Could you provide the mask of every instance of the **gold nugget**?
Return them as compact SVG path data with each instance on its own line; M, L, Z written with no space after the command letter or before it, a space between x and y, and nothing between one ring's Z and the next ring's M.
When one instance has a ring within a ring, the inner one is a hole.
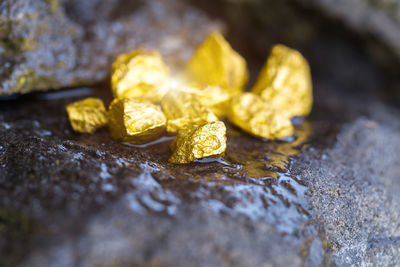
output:
M186 67L186 73L188 80L196 86L204 86L208 85L215 86L220 86L227 90L229 93L234 94L241 92L248 79L248 72L246 62L237 52L236 53L220 33L212 33L200 46L188 63Z
M178 134L174 143L175 150L169 160L169 162L174 163L181 164L193 162L194 160L216 155L222 155L226 148L226 128L223 122L219 121L208 123L196 128L193 128L186 132L182 131Z
M172 89L162 98L161 103L162 108L168 120L167 123L167 132L172 133L177 133L181 129L188 129L192 127L198 126L208 122L219 120L212 111L207 107L201 103L197 94L189 89L186 90L182 89Z
M116 140L136 144L142 144L157 139L164 133L166 124L166 119L160 107L149 102L131 98L127 98L123 99L116 99L110 104L109 111L109 126L112 137Z
M102 100L97 98L91 98L91 97L83 100L71 103L66 106L66 111L67 111L70 123L74 131L82 133L89 133L93 132L97 129L107 125L106 111Z
M210 108L213 113L219 118L225 117L229 106L230 100L232 96L228 92L228 91L218 86L206 86L206 87L196 91L196 93L198 97L202 104Z
M313 101L312 88L312 83L309 65L304 57L297 51L289 48L283 45L275 45L272 49L269 58L259 74L258 80L252 89L252 92L259 95L273 107L278 110L286 111L290 117L299 116L307 116L311 110Z
M166 83L169 78L169 70L163 61L161 55L156 51L149 51L138 49L125 54L119 55L112 65L111 82L113 94L115 98L139 98L146 99L152 102L158 102L167 91Z
M271 107L270 104L265 101L260 97L251 93L243 93L232 98L230 108L228 112L228 117L231 122L247 132L257 137L271 139L281 138L293 135L294 129L289 117L285 112L276 110Z

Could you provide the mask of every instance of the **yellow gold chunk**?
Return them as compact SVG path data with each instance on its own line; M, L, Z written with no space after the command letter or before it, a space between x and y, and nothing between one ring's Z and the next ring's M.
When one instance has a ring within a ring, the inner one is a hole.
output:
M208 122L217 121L218 119L213 112L200 101L198 96L195 92L190 89L185 90L183 89L172 89L162 98L161 103L162 108L167 118L167 132L172 133L176 133L182 129L187 129L198 126Z
M282 110L288 113L290 117L299 116L307 116L311 111L313 100L312 87L312 83L309 65L305 58L297 51L289 48L283 45L275 45L272 49L269 58L259 74L258 80L252 89L252 92L259 95L273 107L278 110Z
M229 106L230 100L232 96L228 92L228 91L218 86L206 86L206 87L197 91L198 97L202 104L210 108L213 113L219 118L225 117Z
M107 125L107 121L106 110L102 100L97 98L86 98L86 99L68 104L66 108L71 126L74 131L82 133L89 133L93 132L97 129Z
M152 102L158 102L166 92L167 88L165 85L169 77L169 69L164 63L160 54L156 51L149 51L138 49L125 54L122 54L118 56L112 65L111 82L113 94L115 98L139 98L146 99Z
M257 137L271 139L281 138L293 135L294 129L289 116L283 111L273 109L268 102L264 101L261 97L251 93L243 93L232 98L230 108L228 112L228 117L231 122L247 132Z
M242 91L248 79L248 72L246 62L229 44L220 33L212 33L201 45L187 64L186 69L186 73L188 80L196 86L204 86L208 85L215 86L220 86L227 90L230 94L235 94Z
M166 118L160 107L149 102L131 98L127 98L123 99L114 99L109 108L109 126L112 137L116 140L136 144L142 144L156 139L162 136L165 131L166 122Z
M175 150L169 160L169 162L174 163L181 164L193 162L194 160L216 155L221 155L225 152L226 146L226 129L225 124L221 121L214 122L208 123L196 128L193 128L186 132L180 132L176 138L174 145Z

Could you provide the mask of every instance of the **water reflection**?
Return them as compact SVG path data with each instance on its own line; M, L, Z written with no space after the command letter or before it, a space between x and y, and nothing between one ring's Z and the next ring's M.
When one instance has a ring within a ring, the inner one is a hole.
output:
M167 163L164 159L154 160L141 164L142 174L132 179L135 188L134 193L128 193L129 204L133 210L138 211L138 207L145 207L147 211L171 213L171 209L175 212L183 205L198 204L210 209L218 216L245 216L252 220L261 220L266 221L274 225L283 233L291 235L297 235L301 226L308 218L308 208L305 193L307 189L299 178L290 174L290 165L292 157L302 151L312 132L312 123L305 122L297 128L294 142L266 142L251 137L228 125L228 149L223 157L203 159L187 165L176 165ZM156 149L168 155L170 139L157 142L151 146L147 146L145 152L150 154ZM154 186L149 189L148 184L139 181L152 181Z

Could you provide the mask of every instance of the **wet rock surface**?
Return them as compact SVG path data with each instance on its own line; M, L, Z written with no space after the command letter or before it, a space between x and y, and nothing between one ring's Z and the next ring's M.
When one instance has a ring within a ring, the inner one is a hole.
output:
M14 252L32 252L23 256L26 266L56 265L61 266L118 263L177 265L195 264L220 265L259 265L267 262L289 266L297 266L302 262L298 250L302 242L302 225L309 220L308 203L305 199L306 188L302 180L288 173L289 157L299 152L311 133L310 123L298 127L296 142L291 143L266 143L248 136L231 127L228 134L228 150L224 158L185 165L175 165L167 162L171 152L169 146L172 138L165 138L152 145L127 145L114 142L106 129L92 135L81 135L73 133L69 126L63 106L74 99L69 98L58 100L20 100L2 105L1 174L2 189L5 196L0 202L4 215L4 252L16 245L4 258L6 264L18 259ZM75 93L97 94L100 90L87 91L80 89ZM19 228L19 224L30 226L27 232ZM16 105L21 112L11 112L10 107ZM36 105L43 105L43 109L37 109Z
M253 138L228 124L228 148L224 157L183 165L168 164L170 138L164 138L148 145L128 145L114 142L105 128L94 134L75 134L69 126L64 108L66 104L86 96L98 96L109 102L111 98L108 88L81 88L53 93L29 95L20 99L2 102L0 108L0 188L2 197L0 203L2 265L40 266L145 265L165 266L188 265L227 266L289 266L372 265L391 266L399 264L399 212L398 152L400 148L400 135L399 110L368 102L368 108L354 99L343 102L339 109L331 109L328 104L316 105L310 119L297 126L295 142L267 142Z
M158 1L124 1L118 0L106 1L92 0L88 1L30 0L5 0L0 3L0 59L2 63L0 67L0 95L7 95L15 93L24 93L36 90L42 90L93 84L105 79L108 74L111 63L118 54L129 51L137 47L160 50L169 64L173 65L187 60L195 46L201 42L210 31L222 28L218 23L212 21L203 13L178 0Z

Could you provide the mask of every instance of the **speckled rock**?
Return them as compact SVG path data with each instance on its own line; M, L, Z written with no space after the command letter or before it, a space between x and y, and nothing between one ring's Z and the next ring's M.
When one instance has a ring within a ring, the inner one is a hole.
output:
M361 118L346 126L338 136L338 140L333 148L322 152L310 151L311 153L294 168L303 170L298 173L309 186L309 194L312 207L323 229L328 246L332 249L335 263L339 266L398 266L400 262L400 213L398 208L400 204L399 192L400 188L399 176L400 126L398 119L400 114L398 110L389 110L377 105L375 115L371 115L369 119Z
M107 77L111 63L118 54L139 47L161 50L169 64L180 64L189 58L196 44L200 43L210 31L221 28L219 24L212 21L199 11L178 0L161 1L157 0L147 1L123 1L119 0L103 1L96 0L84 1L36 0L5 0L0 3L0 76L0 95L29 92L35 90L55 89L99 82ZM196 28L196 33L191 29Z

